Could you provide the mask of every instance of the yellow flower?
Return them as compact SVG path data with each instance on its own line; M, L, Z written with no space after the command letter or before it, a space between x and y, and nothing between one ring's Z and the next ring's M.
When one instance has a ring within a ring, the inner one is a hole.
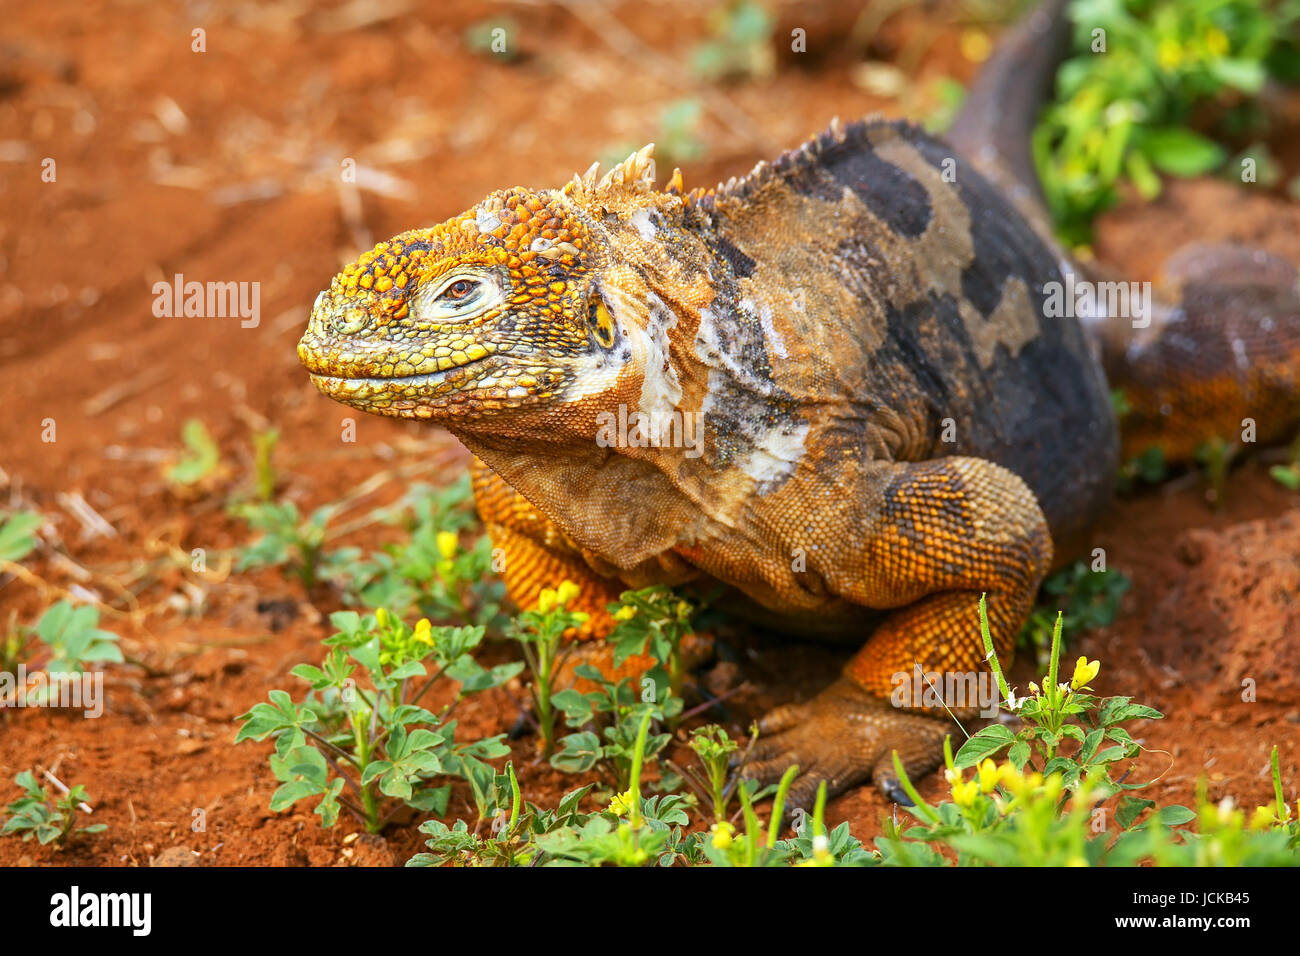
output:
M1076 690L1089 684L1098 674L1101 666L1099 661L1089 662L1084 656L1078 658L1070 686Z
M979 780L975 779L968 782L963 780L962 770L951 768L945 771L945 776L950 786L953 800L957 805L968 808L973 805L974 801L980 790Z
M545 613L549 612L555 607L557 599L557 593L554 588L544 588L539 597L537 608L540 612Z
M422 619L416 623L413 635L413 639L418 642L432 646L434 642L431 636L431 622L427 619Z
M382 628L387 627L390 619L390 616L386 610L382 607L376 609L375 618L378 626Z
M1054 801L1062 793L1064 786L1063 779L1060 773L1054 772L1041 781L1044 798L1050 801Z
M714 848L722 850L728 849L733 844L733 835L735 831L734 825L726 821L722 821L714 824L711 828L712 836L711 844Z
M988 35L985 31L971 27L960 34L959 47L962 54L967 60L973 63L982 63L988 58L992 49L992 44Z
M1236 808L1234 799L1230 796L1226 796L1215 806L1209 807L1212 821L1224 827L1231 828L1238 828L1243 825L1245 816L1243 811Z
M973 780L963 783L957 783L952 786L952 794L954 803L964 808L972 807L979 792L979 784L977 780Z
M979 765L978 774L979 790L984 793L990 793L997 784L1000 776L999 768L992 759L987 758Z
M1216 57L1220 57L1228 53L1230 46L1230 41L1226 34L1220 29L1216 27L1212 27L1205 35L1205 44L1207 49Z
M1157 54L1157 62L1162 69L1172 71L1182 64L1185 56L1181 46L1174 40L1170 38L1166 38L1159 43Z
M607 807L607 811L613 813L618 816L623 816L631 813L633 806L633 796L631 790L629 790L612 797Z
M1272 826L1276 818L1275 809L1268 806L1258 806L1255 810L1250 822L1250 829L1257 830L1267 829Z
M556 599L558 604L565 605L578 596L580 589L576 584L569 580L565 580L560 584L556 594Z
M1012 794L1019 797L1035 790L1043 784L1043 778L1039 772L1032 772L1027 775L1020 772L1008 761L1000 766L1000 776L1003 783Z
M619 621L626 621L635 617L637 612L635 607L631 605L623 605L614 613L613 617Z
M829 850L829 838L824 834L819 834L814 836L812 842L813 862L820 865L830 865L833 861L833 857Z
M458 549L458 537L454 532L446 531L437 532L436 541L438 549L443 558L448 560L454 557Z

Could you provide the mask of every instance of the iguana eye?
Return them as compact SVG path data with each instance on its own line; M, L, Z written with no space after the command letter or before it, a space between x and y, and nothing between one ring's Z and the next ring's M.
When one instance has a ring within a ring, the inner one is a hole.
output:
M589 305L589 322L596 340L601 347L607 349L612 348L615 337L615 326L611 315L602 298L597 294L592 299Z
M503 300L499 285L491 275L475 273L454 272L430 284L416 293L411 302L411 311L414 318L420 321L445 322L461 321L483 314Z

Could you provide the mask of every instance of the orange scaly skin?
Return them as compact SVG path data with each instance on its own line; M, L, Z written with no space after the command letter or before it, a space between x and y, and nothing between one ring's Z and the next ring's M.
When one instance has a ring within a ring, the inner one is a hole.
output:
M580 584L593 649L612 624L603 607L623 590L652 584L725 589L724 605L792 632L870 636L834 685L807 704L778 708L763 721L752 774L766 781L799 764L792 805L807 805L821 779L837 791L871 776L890 797L901 798L889 759L895 749L915 774L935 767L950 720L943 710L890 696L916 672L962 677L985 669L974 608L987 593L991 635L1004 662L1058 548L1068 553L1106 503L1119 455L1106 378L1077 320L1046 317L1047 289L1068 265L1039 224L1032 195L1006 187L1014 163L996 100L1033 80L1013 71L1019 55L1033 56L1040 86L1051 76L1039 17L1014 34L956 130L965 154L907 124L872 121L832 127L800 148L714 191L684 194L679 173L658 191L650 146L598 179L595 168L558 190L506 189L441 225L402 234L363 256L318 297L298 354L322 393L367 412L441 423L473 451L475 501L495 545L504 549L506 589L522 607L565 577ZM1296 396L1288 349L1300 345L1300 312L1272 309L1288 302L1285 282L1252 285L1237 330L1275 320L1275 348L1252 336L1250 357L1272 359L1268 389L1222 393L1229 408L1274 411ZM1140 350L1114 349L1123 330L1113 321L1097 328L1120 385L1132 371L1140 411L1179 372L1170 347L1183 326L1169 306ZM1204 288L1185 300L1197 315L1234 302ZM961 717L977 702L953 698L943 702ZM994 116L987 143L972 116Z

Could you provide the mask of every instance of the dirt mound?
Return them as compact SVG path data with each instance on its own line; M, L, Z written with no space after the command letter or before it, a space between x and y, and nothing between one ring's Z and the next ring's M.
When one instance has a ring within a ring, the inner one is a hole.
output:
M1259 697L1281 703L1300 700L1300 674L1294 666L1300 658L1300 515L1293 511L1275 518L1251 521L1220 530L1192 529L1176 538L1173 549L1187 572L1157 601L1148 616L1146 631L1154 640L1146 646L1154 662L1174 669L1186 680L1207 685L1217 693L1258 693Z

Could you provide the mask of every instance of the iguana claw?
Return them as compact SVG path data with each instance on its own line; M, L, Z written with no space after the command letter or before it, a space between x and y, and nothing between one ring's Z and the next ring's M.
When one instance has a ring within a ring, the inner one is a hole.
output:
M808 702L777 707L759 722L760 736L742 773L761 784L776 783L792 764L800 768L786 799L787 814L800 807L811 813L819 784L825 780L831 796L869 778L890 801L910 805L893 766L892 753L897 750L908 775L924 774L940 763L943 739L949 727L942 721L901 710L867 692L849 679L842 678Z

